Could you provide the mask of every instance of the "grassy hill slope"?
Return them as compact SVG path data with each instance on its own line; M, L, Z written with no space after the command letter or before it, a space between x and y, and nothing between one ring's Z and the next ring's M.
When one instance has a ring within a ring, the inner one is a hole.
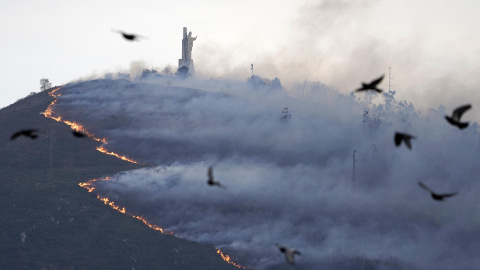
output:
M77 183L141 167L101 153L95 150L99 143L88 138L78 139L73 136L69 127L62 123L46 118L41 114L53 100L46 91L28 97L0 110L0 203L2 207L0 223L0 269L175 269L238 269L222 261L213 246L195 243L168 235L164 235L145 226L141 221L120 213L103 204L95 195L78 186ZM40 129L40 136L35 140L23 137L10 142L10 136L16 131L29 128ZM50 161L50 153L52 153L52 169L49 173Z

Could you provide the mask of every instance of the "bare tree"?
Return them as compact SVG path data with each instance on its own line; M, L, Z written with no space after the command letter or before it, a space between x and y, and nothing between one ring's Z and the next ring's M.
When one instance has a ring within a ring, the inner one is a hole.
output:
M42 78L40 81L40 86L41 84L40 90L43 90L41 91L48 89L52 87L52 83L48 80L50 79Z
M282 111L281 114L280 120L283 122L288 122L288 121L291 117L291 115L288 110L289 109L285 107Z
M171 66L169 65L165 67L163 71L167 77L168 76L169 76L173 74L173 70Z

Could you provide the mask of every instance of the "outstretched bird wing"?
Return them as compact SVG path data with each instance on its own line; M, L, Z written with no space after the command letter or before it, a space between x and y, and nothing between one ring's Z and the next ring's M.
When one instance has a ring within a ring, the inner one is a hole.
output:
M457 108L453 111L452 118L457 121L460 121L461 116L463 115L465 111L469 110L472 107L470 106L472 105L468 104Z
M366 87L365 89L365 84L362 84L362 87L359 88L354 91L357 92L366 91L367 89Z
M19 132L15 132L11 137L10 140L13 140L17 138L22 135L22 133L20 130Z
M369 85L373 87L375 87L383 80L384 76L383 74L382 76L377 79L372 81Z
M433 191L424 184L421 182L419 182L419 186L426 190L427 191L431 193L435 193Z
M377 79L374 80L367 84L368 83L362 83L362 87L354 91L356 92L373 90L379 93L383 92L383 90L382 89L378 89L377 86L383 79L384 77L384 75L383 75Z
M11 137L10 140L13 140L17 138L22 135L29 137L32 139L35 139L39 136L33 133L35 133L39 131L35 129L29 129L27 130L23 130L15 132Z
M437 195L440 196L444 198L451 197L452 197L458 194L459 193L449 193L447 194L441 194Z
M208 177L208 181L211 182L215 181L214 180L213 173L213 167L209 167L208 170L208 174L207 172Z
M123 36L124 32L123 31L114 29L111 29L111 31L122 34Z
M402 133L396 132L394 138L394 139L396 146L399 146L401 144L402 140L404 141L408 149L412 149L411 140L412 139L416 138L415 137L411 135L406 133Z
M286 258L288 263L292 265L296 264L295 263L294 256L294 252L290 250L286 252L285 251Z
M404 136L404 141L408 149L412 149L411 140L413 137L411 136Z

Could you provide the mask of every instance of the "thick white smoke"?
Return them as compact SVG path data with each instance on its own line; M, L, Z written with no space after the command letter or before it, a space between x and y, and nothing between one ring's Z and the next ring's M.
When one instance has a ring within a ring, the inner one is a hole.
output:
M370 101L370 97L340 95L332 88L313 82L296 83L289 90L255 89L242 82L189 79L183 80L166 77L162 79L135 83L124 80L96 80L67 85L60 90L61 95L54 111L66 119L81 123L94 133L108 138L107 149L156 166L122 173L96 184L97 192L106 194L127 209L184 238L216 245L235 257L239 263L262 269L285 267L286 263L274 244L279 243L297 248L303 253L297 259L297 269L475 269L479 264L480 234L477 230L480 224L479 198L476 192L480 187L476 178L480 170L477 165L479 140L478 125L474 124L462 132L451 126L443 119L445 112L443 106L420 116L409 103L395 100L391 93L377 99L386 100L380 104ZM420 180L439 192L460 192L445 202L434 202L427 193L417 185ZM394 146L393 137L395 131L409 132L415 136L412 150ZM226 189L206 185L208 166L214 166L214 176ZM352 174L352 151L357 150L355 183ZM280 121L281 112L286 106L292 116L288 121Z

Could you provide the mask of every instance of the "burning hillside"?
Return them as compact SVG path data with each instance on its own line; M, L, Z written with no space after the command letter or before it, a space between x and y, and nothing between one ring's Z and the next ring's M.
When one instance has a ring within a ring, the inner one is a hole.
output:
M415 269L431 268L446 269L455 268L460 260L470 265L479 264L473 248L479 233L471 229L479 225L477 215L465 215L461 213L477 213L473 206L480 202L474 191L478 184L474 180L479 168L467 165L480 157L473 146L478 144L478 127L475 123L464 133L446 126L441 111L432 110L428 116L419 116L411 104L396 101L393 95L380 97L388 103L374 103L353 96L344 96L320 103L290 97L281 90L250 89L246 84L233 83L228 87L213 87L211 81L192 80L183 82L182 87L160 81L139 82L135 83L123 80L98 80L73 84L63 87L54 111L65 118L88 126L92 133L107 139L109 150L158 167L140 169L110 176L110 181L93 181L84 186L101 194L109 194L108 206L118 206L118 211L130 212L180 237L203 243L213 244L237 259L240 264L265 269L286 263L273 243L282 243L300 250L302 254L295 263L299 269L342 268L355 267L355 262L380 268ZM431 201L418 186L418 180L445 190L458 190L461 195L440 206ZM395 147L392 136L397 129L420 136L411 150ZM207 185L207 169L211 166L215 167L215 179L227 188L221 189ZM459 248L449 257L443 256L446 247L442 243L452 243ZM352 150L356 152L355 184L352 183ZM286 106L291 117L286 121L279 119Z

